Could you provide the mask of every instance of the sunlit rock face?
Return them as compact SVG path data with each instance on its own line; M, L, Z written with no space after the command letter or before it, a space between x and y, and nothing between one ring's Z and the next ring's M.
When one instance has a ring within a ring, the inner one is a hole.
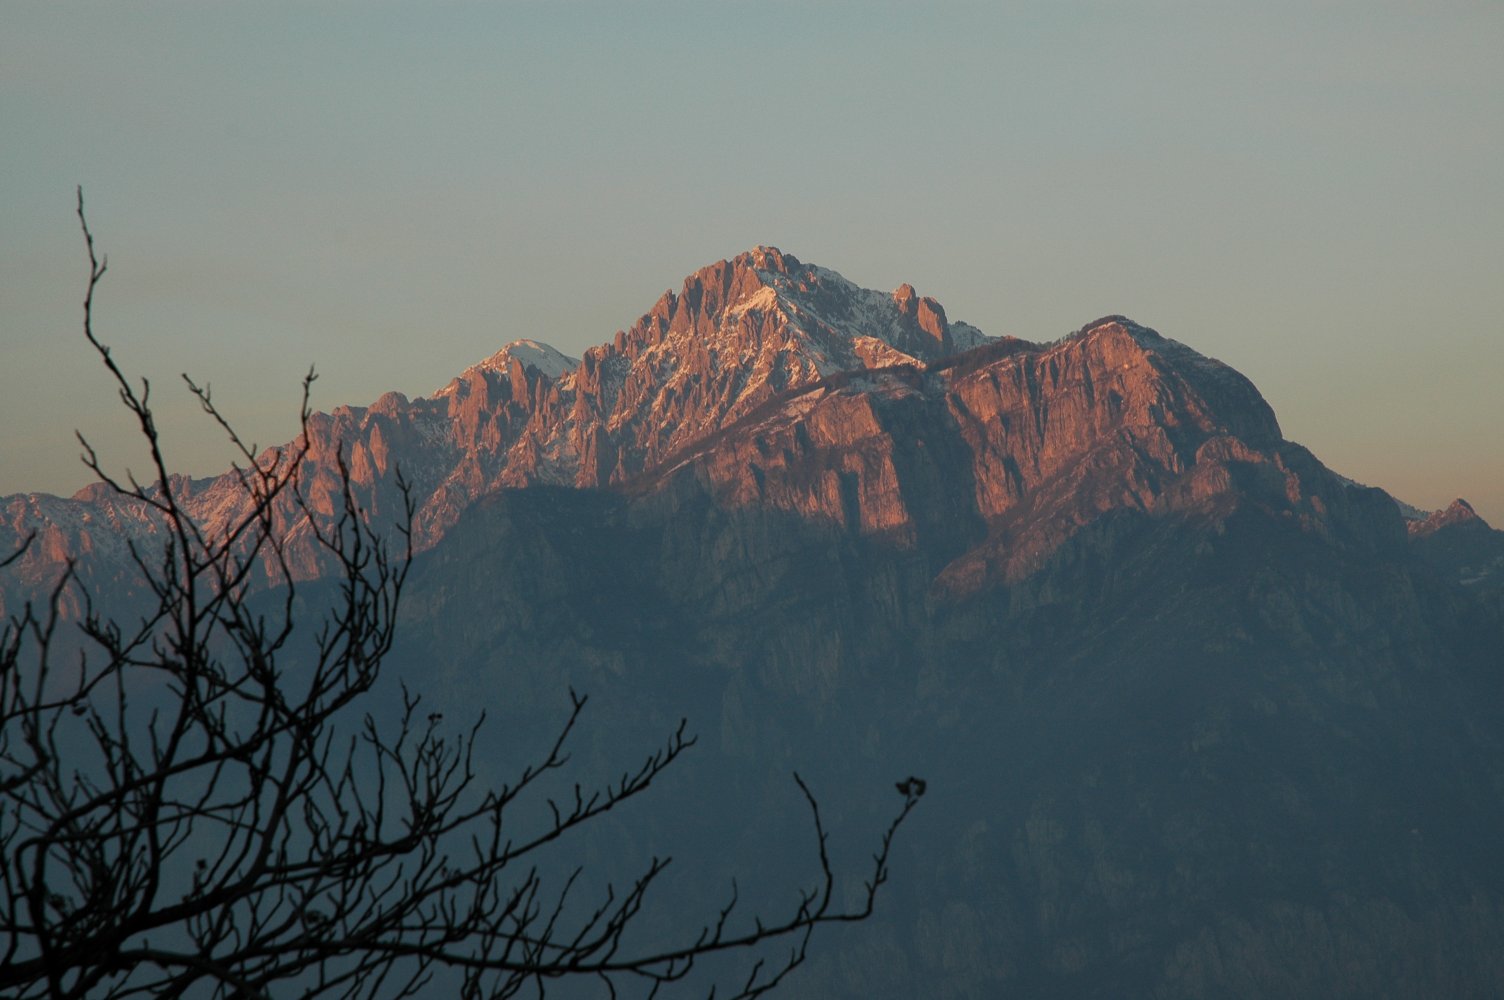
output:
M494 489L546 483L606 488L658 468L667 457L734 422L782 392L850 369L933 361L987 339L968 325L948 322L940 305L905 285L892 295L860 289L833 272L804 264L774 248L761 247L691 274L678 292L667 292L632 326L577 360L535 340L517 340L469 369L430 397L414 399L390 392L369 406L343 406L311 416L303 474L304 492L315 516L332 517L341 509L338 454L342 453L363 514L381 520L401 513L395 477L399 468L415 492L418 548L434 544L470 504ZM44 527L52 540L27 554L25 576L39 587L71 555L89 558L123 538L154 536L160 529L140 506L93 487L70 499L14 496L5 500L7 542ZM235 476L173 486L187 511L210 530L224 530L248 509ZM315 577L322 567L316 547L307 539L294 546L293 575ZM303 448L303 439L261 456L272 464Z
M468 506L496 489L545 484L641 490L694 458L719 495L731 502L768 504L917 545L924 522L959 520L972 528L946 527L952 542L1011 515L1045 483L1097 470L1081 513L1054 515L1077 521L1122 502L1146 508L1157 504L1160 483L1197 464L1195 448L1221 437L1263 450L1279 439L1272 415L1247 383L1230 370L1118 317L1051 347L988 338L906 283L890 294L861 289L836 274L769 247L760 247L697 271L615 338L574 359L537 340L516 340L425 399L388 393L369 406L343 406L311 416L306 437L261 456L270 465L304 450L302 488L312 516L328 519L342 511L340 455L363 515L379 521L400 516L399 469L414 492L418 549L435 544ZM79 558L85 578L125 580L124 541L161 533L146 508L93 486L71 499L14 496L6 501L8 540L41 532L7 598L42 587L70 556ZM173 480L171 487L187 511L211 532L224 532L249 509L238 479L231 474L205 481ZM317 577L323 565L310 533L296 533L291 569L295 577ZM1205 496L1218 477L1208 470L1191 489ZM974 496L956 494L956 483L966 483ZM285 504L288 524L302 515Z
M515 340L425 398L388 393L368 406L340 406L309 419L306 436L260 456L270 467L303 453L300 483L307 514L285 497L278 513L293 538L288 569L294 578L317 578L327 566L305 517L327 522L344 511L341 483L347 475L361 516L381 525L402 517L399 471L413 493L417 550L435 546L467 510L496 490L546 485L623 491L633 497L698 488L726 507L778 512L921 552L935 567L934 590L959 597L1031 574L1077 531L1114 512L1203 517L1211 524L1248 505L1284 516L1314 535L1356 545L1401 547L1405 530L1383 495L1333 476L1304 450L1283 440L1274 415L1251 384L1232 369L1122 317L1106 317L1053 344L985 336L906 283L890 293L862 289L833 272L767 246L694 272L615 337L574 359L537 340ZM70 499L25 494L3 499L3 545L35 533L37 541L0 584L0 610L45 593L70 558L85 584L129 590L134 571L127 544L160 545L162 526L147 507L96 484ZM173 479L168 485L186 511L212 535L227 532L250 508L236 474L205 480ZM1491 529L1450 511L1410 532L1420 552L1459 550L1435 539Z

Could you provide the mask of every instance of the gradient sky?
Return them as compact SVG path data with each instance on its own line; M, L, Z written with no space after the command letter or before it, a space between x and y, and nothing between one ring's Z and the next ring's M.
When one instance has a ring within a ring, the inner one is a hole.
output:
M73 212L74 185L84 185L91 224L112 265L99 296L99 332L127 368L151 376L175 464L199 476L221 471L229 459L217 433L194 415L176 373L209 381L229 415L264 446L293 436L300 374L317 364L316 407L369 402L388 389L423 395L510 340L531 336L575 354L626 326L693 269L764 242L883 290L907 280L983 331L1049 341L1105 313L1124 313L1245 372L1274 406L1285 432L1338 471L1428 509L1464 495L1497 527L1504 514L1504 3L1471 3L736 3L26 2L0 1L0 491L72 492L87 481L72 434L78 427L117 465L143 466L102 370L78 334L86 263Z

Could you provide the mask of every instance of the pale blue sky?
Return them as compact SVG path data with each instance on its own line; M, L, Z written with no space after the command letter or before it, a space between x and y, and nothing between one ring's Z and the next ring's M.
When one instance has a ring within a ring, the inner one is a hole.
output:
M1108 3L1088 4L682 3L0 2L0 491L71 492L86 481L71 433L80 427L111 456L139 464L102 375L77 336L84 263L71 205L79 182L112 270L100 295L100 332L125 364L154 378L174 456L195 475L221 471L226 455L174 382L182 369L211 382L228 411L263 445L292 436L299 375L318 364L317 406L369 402L388 388L423 395L511 339L533 336L575 354L626 326L693 268L769 242L872 288L910 282L986 332L1050 340L1104 313L1121 312L1243 370L1272 402L1286 432L1338 471L1430 508L1463 494L1498 527L1504 516L1504 3Z

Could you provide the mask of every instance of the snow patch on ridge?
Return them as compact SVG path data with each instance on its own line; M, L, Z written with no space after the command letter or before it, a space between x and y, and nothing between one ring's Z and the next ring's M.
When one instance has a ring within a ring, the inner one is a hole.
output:
M776 308L778 301L777 291L769 285L765 285L754 293L743 298L732 304L725 310L723 322L730 322L748 312L756 311L765 312Z
M477 371L492 371L505 374L509 369L511 360L515 359L525 367L532 367L548 378L557 380L579 367L580 360L564 354L550 345L531 339L519 339L506 345L494 355L466 369L459 378ZM449 384L432 394L431 398L440 398L453 394L457 380L452 380Z
M836 344L867 342L866 352L871 354L870 342L878 341L897 353L904 353L896 345L905 337L906 323L893 294L860 287L837 272L814 264L802 264L791 272L754 268L765 289L748 299L760 301L771 292L791 318L798 316L806 321L800 327L811 336L811 348L824 339ZM949 320L947 326L953 351L959 353L995 340L967 322ZM848 359L834 360L821 350L815 362L823 376L849 367ZM871 366L860 349L856 355Z
M549 345L528 339L522 339L513 342L504 348L502 353L506 353L520 361L525 366L532 366L551 379L556 379L580 365L579 359L568 356Z

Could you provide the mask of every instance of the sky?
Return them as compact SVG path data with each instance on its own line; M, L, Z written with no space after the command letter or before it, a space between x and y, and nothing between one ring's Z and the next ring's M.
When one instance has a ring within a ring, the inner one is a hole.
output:
M267 446L294 436L302 373L316 365L315 407L369 403L389 389L423 396L514 338L538 338L574 355L630 324L693 269L766 243L876 289L908 282L984 332L1051 341L1104 314L1121 313L1242 370L1273 405L1284 431L1337 471L1428 510L1465 496L1495 526L1504 527L1504 6L1496 2L1043 3L667 2L92 2L0 0L0 492L72 492L89 481L73 432L83 431L113 470L145 464L104 372L80 336L86 259L74 212L77 185L110 268L97 297L97 331L127 370L150 379L170 462L195 476L222 472L231 457L220 433L197 413L177 373L203 381L245 436Z

